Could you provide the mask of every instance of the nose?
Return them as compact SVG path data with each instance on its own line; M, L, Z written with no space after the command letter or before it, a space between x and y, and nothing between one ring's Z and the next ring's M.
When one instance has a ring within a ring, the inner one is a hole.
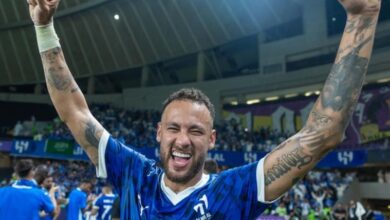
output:
M178 134L177 132L176 142L176 146L184 148L190 146L191 142L189 136L186 132L179 132Z

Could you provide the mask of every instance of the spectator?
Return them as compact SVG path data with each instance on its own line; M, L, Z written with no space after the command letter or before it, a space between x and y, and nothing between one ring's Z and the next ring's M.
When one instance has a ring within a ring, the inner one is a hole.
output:
M24 159L17 162L15 169L18 176L18 180L10 186L0 188L0 219L37 220L40 218L39 213L42 210L51 215L56 215L56 209L57 205L53 195L58 188L52 187L48 194L45 194L42 190L37 188L35 181L33 180L34 174L34 168L33 161Z
M336 204L336 207L335 205L332 212L332 216L334 220L345 220L347 219L347 215L346 211L344 207L341 203L337 203L339 204Z
M86 210L88 209L87 204L93 200L93 197L88 197L88 195L92 190L92 184L90 181L86 180L82 180L79 186L70 193L69 197L69 201L67 211L67 219L70 220L84 220L83 216Z

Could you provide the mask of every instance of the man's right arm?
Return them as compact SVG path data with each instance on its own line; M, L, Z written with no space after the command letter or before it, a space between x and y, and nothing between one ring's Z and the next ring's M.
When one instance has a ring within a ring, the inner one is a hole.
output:
M44 69L46 82L50 97L60 117L68 126L77 142L81 145L86 152L93 163L98 166L98 147L100 138L104 130L100 123L93 117L87 105L85 98L74 79L66 63L65 59L52 23L54 13L58 6L60 0L28 0L30 16L36 28L38 45L41 56Z
M46 82L50 97L62 121L68 126L77 142L81 145L86 152L93 163L97 166L98 160L98 147L100 138L104 130L102 126L92 115L87 105L85 98L74 79L67 65L62 51L60 47L57 47L40 53L44 68Z

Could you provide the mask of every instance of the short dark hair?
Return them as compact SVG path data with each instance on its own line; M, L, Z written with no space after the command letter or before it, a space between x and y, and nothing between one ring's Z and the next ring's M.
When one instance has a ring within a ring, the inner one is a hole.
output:
M15 170L16 174L21 178L23 178L27 177L30 172L34 167L33 161L30 159L21 159L16 163Z
M206 106L210 113L212 119L214 122L215 114L215 110L214 106L211 102L207 95L204 94L201 90L194 88L183 88L179 90L172 93L163 103L162 113L164 112L166 108L171 102L176 101L181 101L186 100L200 104L202 104Z
M34 178L38 185L41 185L44 181L45 179L49 177L49 171L47 166L43 164L36 166L36 170L35 173Z

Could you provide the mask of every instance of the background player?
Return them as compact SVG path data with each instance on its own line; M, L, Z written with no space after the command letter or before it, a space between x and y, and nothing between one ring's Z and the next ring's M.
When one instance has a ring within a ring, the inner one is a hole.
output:
M15 171L18 176L18 180L10 186L0 188L0 219L29 220L39 220L40 218L39 212L43 211L53 216L57 215L56 209L57 205L54 196L57 187L52 187L48 193L46 193L38 187L33 179L34 175L34 166L32 160L28 159L23 159L18 161L15 167Z
M88 196L92 189L92 184L90 181L86 180L82 180L77 188L72 190L69 196L67 210L67 219L70 220L84 220L84 214L88 207L87 208L88 202L89 202L93 200L94 199Z
M105 185L102 189L102 194L98 197L95 199L91 213L92 216L97 214L96 219L97 220L111 220L111 215L114 202L116 200L117 196L113 194L112 189L110 185Z

